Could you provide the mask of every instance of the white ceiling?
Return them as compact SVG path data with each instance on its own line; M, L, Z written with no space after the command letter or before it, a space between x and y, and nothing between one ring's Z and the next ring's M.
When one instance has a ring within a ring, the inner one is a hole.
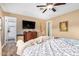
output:
M68 3L62 6L55 7L55 9L58 11L54 12L52 10L48 10L44 13L41 12L44 11L39 9L41 8L37 8L36 5L40 5L37 3L4 3L0 4L0 5L4 11L14 13L23 15L28 16L30 16L38 18L46 19L46 20L51 18L52 17L58 16L63 14L66 13L79 9L79 3ZM43 4L42 2L41 5Z

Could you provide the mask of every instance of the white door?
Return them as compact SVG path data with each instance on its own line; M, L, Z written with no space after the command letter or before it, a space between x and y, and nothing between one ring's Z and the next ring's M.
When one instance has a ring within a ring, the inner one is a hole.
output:
M10 17L6 16L5 19L5 41L8 42L16 42L16 18L12 17Z

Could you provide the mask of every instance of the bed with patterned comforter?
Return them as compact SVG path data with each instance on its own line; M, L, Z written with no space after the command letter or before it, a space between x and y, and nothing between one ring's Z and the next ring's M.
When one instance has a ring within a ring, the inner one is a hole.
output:
M60 38L61 39L57 39L49 38L48 39L44 41L41 43L36 44L25 48L24 49L21 55L24 56L79 56L79 47L72 44L73 43L70 44L68 40ZM75 40L74 39L74 41L75 41ZM67 41L68 41L68 42L67 43Z

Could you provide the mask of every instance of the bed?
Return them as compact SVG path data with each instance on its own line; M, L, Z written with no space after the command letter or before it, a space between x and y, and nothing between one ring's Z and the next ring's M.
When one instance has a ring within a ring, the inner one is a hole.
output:
M26 44L24 45L20 54L22 56L79 56L79 41L77 40L65 38L62 38L54 39L54 37L42 36L40 37L35 39L27 42L23 44Z

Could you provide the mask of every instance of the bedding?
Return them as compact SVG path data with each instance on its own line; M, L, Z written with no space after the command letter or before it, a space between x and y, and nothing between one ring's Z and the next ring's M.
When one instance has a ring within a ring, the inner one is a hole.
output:
M17 46L16 44L17 48L17 55L21 55L24 49L31 46L42 43L43 42L49 39L49 36L40 36L40 37L33 39L24 43L22 39L21 41L21 39L17 41Z
M78 42L78 41L71 39L70 40L66 38L59 38L59 39L54 39L53 37L48 37L46 36L46 37L44 36L44 38L43 38L43 36L42 37L36 38L36 40L34 40L34 43L36 43L35 45L32 45L28 47L25 46L21 54L21 56L79 56L79 47L72 44L73 42ZM40 41L40 43L37 43L38 42ZM69 44L68 42L70 42ZM67 42L67 41L69 41ZM45 40L44 39L45 39ZM70 44L71 43L71 44Z
M23 40L18 40L17 43L16 47L17 45L17 55L21 55L24 49L25 48L29 47L33 45L36 45L36 42L34 40L30 40L30 41L24 43Z
M79 46L79 40L75 39L71 39L65 38L59 38L61 39L68 44L76 46Z

